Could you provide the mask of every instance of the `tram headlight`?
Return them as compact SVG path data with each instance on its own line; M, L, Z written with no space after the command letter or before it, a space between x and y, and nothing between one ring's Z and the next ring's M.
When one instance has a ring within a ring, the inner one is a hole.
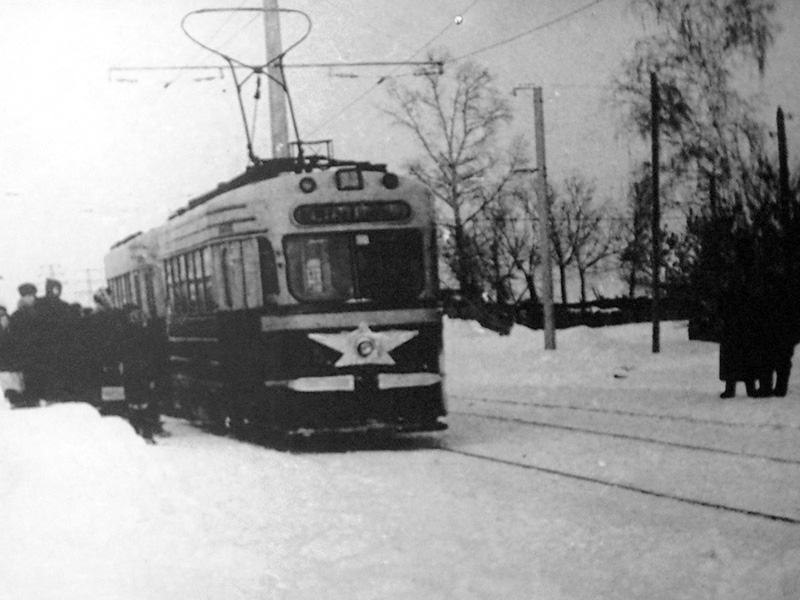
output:
M313 178L309 177L305 177L300 180L299 185L300 189L305 193L309 193L314 192L317 186L316 182Z
M387 172L383 176L381 181L385 188L392 190L397 188L399 184L399 179L396 174Z
M369 339L364 339L357 344L356 348L358 353L362 358L366 358L374 352L375 348L375 344L373 340Z

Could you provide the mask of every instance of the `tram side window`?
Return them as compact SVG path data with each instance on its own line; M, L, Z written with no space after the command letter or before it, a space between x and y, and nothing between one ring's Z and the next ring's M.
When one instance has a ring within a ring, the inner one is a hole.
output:
M270 295L276 295L280 293L275 253L272 246L267 238L262 237L257 239L258 245L260 274L260 278L262 289L264 306L272 302Z
M262 285L261 278L260 257L258 245L255 239L248 239L241 242L243 266L244 272L244 285L245 303L246 307L253 308L262 305Z
M142 305L141 276L140 278L140 272L136 271L131 273L131 277L133 285L133 289L132 300L134 304L141 307Z
M211 276L211 248L206 248L172 258L165 261L165 268L167 292L174 308L177 312L199 313L215 309L216 305L213 294L214 285Z
M227 267L228 259L228 249L227 245L219 245L214 254L215 259L214 266L214 270L218 277L218 281L220 288L220 303L222 308L230 308L232 304L231 291Z
M231 287L232 309L241 309L246 308L245 283L244 270L241 243L236 242L229 245L228 261L229 281Z
M239 310L258 307L263 305L266 292L262 280L261 252L260 247L255 239L247 239L228 242L216 246L212 255L216 280L209 279L209 283L219 285L217 296L220 307L233 310Z
M217 308L214 291L214 284L211 276L213 263L211 247L205 247L202 251L202 265L203 269L202 278L202 286L204 291L205 305L205 310L212 311Z
M174 306L175 298L174 284L174 280L172 270L172 261L167 259L164 263L164 269L166 285L167 301Z
M182 311L189 311L190 300L189 283L187 272L187 259L186 255L180 255L178 258L178 280L180 288L180 296L182 300Z
M123 281L123 304L131 303L131 282L130 277L126 275L127 276L123 276L122 283Z
M247 304L245 282L245 276L241 241L236 241L224 245L222 250L223 256L222 265L223 275L223 279L225 283L225 295L228 307L235 310L247 308Z
M144 275L145 279L145 294L147 310L148 314L153 318L157 312L155 296L154 277L153 269L148 268Z
M111 298L112 306L116 307L120 307L119 300L119 280L117 277L108 280L108 286L111 291Z
M184 255L183 259L186 264L186 271L185 276L187 291L188 310L191 312L197 304L197 294L196 283L194 273L194 258L191 253Z

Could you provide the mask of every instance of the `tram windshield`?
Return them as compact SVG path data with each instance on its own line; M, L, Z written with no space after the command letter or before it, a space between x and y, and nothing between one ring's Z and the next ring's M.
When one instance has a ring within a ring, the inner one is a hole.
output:
M285 241L285 250L288 266L289 289L296 298L303 301L360 300L388 301L413 299L419 296L424 284L423 236L420 230L405 229L289 236Z

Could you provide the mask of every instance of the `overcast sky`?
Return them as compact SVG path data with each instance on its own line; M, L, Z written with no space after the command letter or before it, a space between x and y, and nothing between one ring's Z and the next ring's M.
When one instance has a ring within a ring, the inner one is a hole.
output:
M245 169L247 158L242 124L230 74L225 71L130 71L129 67L226 64L188 39L179 25L186 14L202 8L259 7L259 0L4 0L0 7L0 66L4 92L0 96L0 194L4 226L0 241L0 301L16 304L15 286L25 279L41 285L50 271L65 280L65 297L73 300L91 284L98 287L103 254L113 242L134 231L159 225L171 210ZM628 8L627 0L368 0L279 0L281 8L302 10L312 19L310 38L286 57L286 63L424 60L428 48L447 47L454 56L483 63L496 75L499 89L509 92L518 84L533 83L544 87L548 174L554 184L576 170L596 179L603 194L619 196L627 183L628 164L642 158L640 148L617 136L616 114L608 102L608 84L637 37L647 34L645 26ZM336 157L388 163L396 171L416 152L403 133L391 125L378 108L386 100L379 78L391 76L410 80L410 67L287 70L301 136L306 139L333 139ZM784 28L761 86L770 118L778 104L799 116L788 124L792 148L800 137L800 77L796 70L800 32L800 3L784 0L780 15ZM237 57L250 58L263 52L262 21L252 13L234 15L219 13L193 16L188 23L197 36ZM514 128L532 134L532 105L530 93L511 98L517 117ZM269 157L266 103L257 116L256 152ZM302 20L289 14L282 22L284 48L300 35Z

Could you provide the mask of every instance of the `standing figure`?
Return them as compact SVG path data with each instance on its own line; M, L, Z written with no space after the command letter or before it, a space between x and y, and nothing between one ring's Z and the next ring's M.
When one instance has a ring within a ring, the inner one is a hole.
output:
M792 289L791 281L786 274L786 270L775 273L770 284L770 304L766 312L766 326L764 330L768 340L767 356L768 360L768 367L765 374L764 382L760 387L764 397L771 395L782 397L787 395L795 346L798 342L798 311L796 291Z
M11 405L15 406L19 405L19 401L20 395L23 390L21 378L16 361L15 351L13 345L13 340L10 329L10 318L5 306L0 305L0 386L5 397Z
M45 396L51 400L64 400L68 397L74 370L73 365L75 345L75 339L77 335L77 322L68 304L61 299L62 285L57 279L46 279L45 296L36 302L37 316L41 337L41 351L44 379L43 383Z
M159 376L159 342L156 332L149 326L141 309L135 305L127 305L123 310L127 320L122 332L121 347L122 376L128 410L129 420L137 433L151 443L155 443L154 434L160 430L160 417L156 395L156 387Z
M45 379L46 375L43 368L41 345L41 329L37 312L37 287L30 283L23 283L18 289L20 297L15 312L11 315L9 328L17 366L22 373L25 389L20 399L20 405L32 406L37 405L44 397Z
M748 397L755 397L757 393L755 381L761 375L758 362L764 358L760 354L763 349L762 336L759 325L760 313L759 294L754 294L752 273L753 257L753 249L751 241L745 236L739 236L734 241L732 267L721 286L719 300L721 327L719 346L719 379L725 382L725 390L720 394L720 398L731 398L736 396L736 383L743 380Z
M121 347L126 326L126 318L122 310L113 308L109 289L101 287L94 295L95 308L82 319L81 338L85 356L87 387L91 390L90 394L99 404L101 414L112 414L120 416L127 413L127 406L123 399L113 401L109 398L104 398L102 389L107 388L117 388L122 386L121 377Z

